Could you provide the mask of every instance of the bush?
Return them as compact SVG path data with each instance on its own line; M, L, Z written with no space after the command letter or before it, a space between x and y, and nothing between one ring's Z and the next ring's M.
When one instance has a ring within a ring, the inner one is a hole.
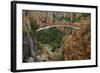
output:
M32 31L34 32L39 28L39 24L38 26L37 23L35 19L33 18L35 17L31 17L29 18Z

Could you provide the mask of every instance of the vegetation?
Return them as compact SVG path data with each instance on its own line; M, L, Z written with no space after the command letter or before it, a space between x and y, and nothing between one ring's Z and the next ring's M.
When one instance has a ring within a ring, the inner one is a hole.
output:
M37 41L38 41L44 44L50 44L54 46L54 48L56 48L60 46L61 40L64 35L64 33L59 30L55 27L53 27L51 28L42 30L37 32L37 38L38 36Z
M30 17L29 19L32 32L34 32L39 28L39 24L38 26L36 20L34 20L34 17Z

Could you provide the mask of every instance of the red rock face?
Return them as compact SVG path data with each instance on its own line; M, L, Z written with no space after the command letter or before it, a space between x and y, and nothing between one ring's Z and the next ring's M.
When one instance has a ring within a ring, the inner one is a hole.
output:
M72 25L78 26L81 28L78 30L72 30L72 34L70 34L70 36L63 38L65 39L64 44L64 54L65 60L77 60L90 59L91 57L91 46L90 48L91 44L90 41L91 41L90 26L90 24L84 23L79 24L81 25L77 24L76 25L74 24Z

